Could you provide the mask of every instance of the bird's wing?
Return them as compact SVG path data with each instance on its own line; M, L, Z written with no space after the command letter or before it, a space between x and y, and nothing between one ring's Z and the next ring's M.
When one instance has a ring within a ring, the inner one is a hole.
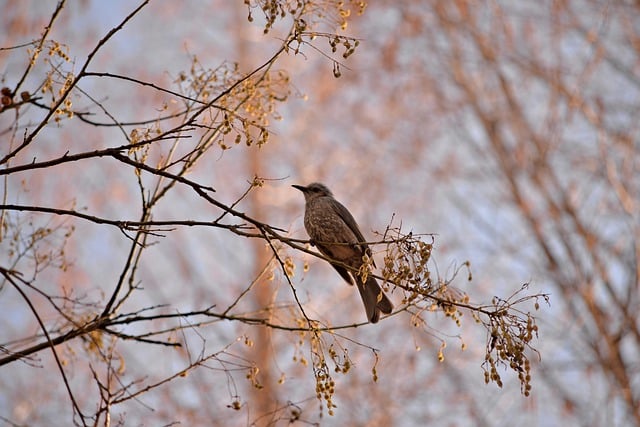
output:
M344 205L339 202L335 201L332 206L335 211L354 234L358 242L362 243L366 242L366 241L355 220L351 214ZM361 245L365 253L373 260L371 251L367 244L363 244L365 245ZM373 264L375 267L375 262Z
M353 232L356 237L357 241L362 243L366 241L357 224L355 220L349 211L339 202L335 201L331 206L349 228Z
M348 270L344 266L336 264L330 261L330 264L340 275L348 284L353 285L354 283L353 279ZM316 244L317 249L325 256L330 258L334 258L336 256L332 252L330 246L326 246L321 244Z

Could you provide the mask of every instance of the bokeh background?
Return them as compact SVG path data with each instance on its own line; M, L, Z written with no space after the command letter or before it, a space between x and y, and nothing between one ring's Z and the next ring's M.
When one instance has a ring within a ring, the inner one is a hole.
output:
M476 302L489 302L494 295L508 297L529 282L529 293L549 293L551 303L536 312L540 334L532 372L532 396L524 397L514 373L505 372L503 388L484 384L482 368L487 333L468 317L459 328L439 313L428 314L426 327L416 333L407 316L396 316L374 325L344 331L355 366L347 375L337 375L334 416L320 411L310 366L303 365L295 334L222 321L182 336L191 352L221 350L220 360L114 409L113 424L132 425L287 425L288 419L259 418L262 413L294 403L302 412L300 425L317 422L329 426L467 426L640 425L639 251L640 247L640 4L630 1L378 1L370 1L363 15L351 17L345 33L360 40L356 53L341 62L341 78L334 78L331 51L326 43L283 56L275 67L289 72L293 92L278 108L268 145L211 150L188 177L216 188L216 198L230 204L242 194L256 175L266 180L237 209L304 239L302 196L289 185L321 181L351 210L368 238L375 239L390 223L416 233L436 233L432 273L448 279L463 262L470 261L473 281L463 274L454 282ZM157 1L151 3L101 50L90 68L171 87L181 71L189 70L193 54L207 69L234 62L247 73L274 55L290 23L285 20L265 36L260 13L249 23L244 1ZM267 244L212 228L184 227L156 238L139 265L140 290L128 303L131 309L163 304L178 312L231 303L263 268L270 253ZM3 185L4 202L84 209L105 217L136 219L138 195L134 173L122 173L113 161L78 163L8 176ZM69 268L44 270L37 278L45 290L100 300L113 286L131 242L116 229L49 216L11 215L7 224L22 223L24 229L50 224L76 227L64 249ZM0 420L8 425L68 425L72 409L50 353L44 350L31 359L0 367ZM363 320L359 298L325 262L291 251L297 269L292 281L308 312L338 324ZM71 70L136 6L129 1L83 1L68 2L49 37L68 46ZM125 143L118 129L94 127L70 119L44 129L34 147L15 164ZM126 123L151 117L170 96L114 79L93 78L80 86ZM182 368L188 352L123 341L117 345L128 381L152 382ZM0 3L1 47L17 46L38 37L54 10L55 2L5 0ZM14 290L5 285L0 289L1 343L38 332L36 321ZM220 213L188 191L176 191L158 206L154 219L209 220ZM89 407L97 392L80 341L61 346L73 387ZM1 84L10 86L23 72L27 57L24 49L0 50ZM262 294L289 304L294 297L278 270ZM227 373L249 360L260 360L263 390L255 390L242 372ZM4 132L14 117L0 115L0 146L12 136ZM5 228L0 263L9 268L9 235ZM246 310L259 308L259 297L242 301ZM443 363L436 357L442 342L448 343ZM366 345L380 350L378 364ZM239 411L228 407L236 398L243 404ZM38 88L37 73L25 86ZM374 364L379 381L371 379ZM90 104L79 97L77 107Z

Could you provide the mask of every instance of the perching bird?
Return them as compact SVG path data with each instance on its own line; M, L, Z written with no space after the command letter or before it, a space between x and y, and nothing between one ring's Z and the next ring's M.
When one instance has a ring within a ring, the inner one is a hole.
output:
M344 280L351 284L356 283L364 304L368 320L372 323L378 322L381 313L390 314L394 306L384 293L374 277L368 275L364 283L358 272L364 262L362 257L366 254L371 256L371 251L367 244L352 215L343 205L333 198L331 191L324 185L320 183L313 183L307 186L291 185L303 193L305 198L305 209L304 224L312 245L316 246L321 254L337 262L330 262Z

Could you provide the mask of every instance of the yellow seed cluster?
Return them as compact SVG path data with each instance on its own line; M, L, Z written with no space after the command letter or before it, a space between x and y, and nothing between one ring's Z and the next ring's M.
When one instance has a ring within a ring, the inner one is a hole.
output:
M55 110L54 115L54 122L60 122L64 118L73 118L74 114L71 108L72 104L71 100L67 98L60 107Z
M431 243L423 242L418 236L408 235L401 235L398 230L398 235L387 244L382 275L386 282L394 284L404 290L403 304L415 303L425 299L431 293L433 286L430 273L427 265L431 257L433 247Z
M335 392L335 383L330 374L329 368L323 355L319 338L319 337L311 339L312 346L313 364L314 375L316 383L316 395L317 399L324 402L328 411L329 415L333 415L333 409L335 406L333 403L332 398Z
M245 334L244 339L244 344L248 347L252 347L254 346L254 342L247 336Z
M265 22L262 33L267 34L278 20L290 16L294 19L294 23L296 28L300 27L306 30L308 26L315 27L320 23L336 28L344 30L347 28L348 20L352 14L352 9L356 9L358 15L363 13L366 7L366 3L358 0L350 0L347 5L343 0L314 0L314 2L299 0L244 0L248 13L247 18L249 22L253 22L254 18L253 14L256 9L260 10L264 16Z
M287 277L292 278L294 277L295 269L295 265L294 261L292 257L286 257L284 261L284 265L283 265L285 273Z
M446 347L446 342L444 341L442 341L439 349L437 357L439 362L443 362L444 360L444 350Z
M60 75L59 71L55 67L48 72L40 90L42 94L51 94L50 107L51 109L55 108L53 117L55 122L58 123L65 118L73 118L74 114L72 107L72 102L70 98L70 93L76 77L73 73L68 73L64 75L64 79L61 84L57 79ZM27 92L23 92L21 95L22 100L26 102L31 99L31 95ZM60 99L65 99L59 106L58 104ZM57 92L54 88L57 87Z
M54 40L48 41L48 54L50 57L54 56L58 57L62 59L67 63L70 59L68 55L68 50L69 52L68 46L61 44Z
M189 71L180 72L174 82L183 94L204 104L203 108L208 109L208 114L201 115L199 126L214 133L207 140L215 141L222 150L227 150L243 142L248 146L255 145L262 146L268 142L270 135L268 128L271 120L281 120L276 108L277 103L286 101L290 94L289 76L283 70L268 70L263 73L248 76L241 73L237 63L225 63L214 69L208 69L201 64L195 55Z
M526 353L527 348L530 348L530 342L537 337L538 328L533 317L528 313L525 318L512 314L508 314L506 310L499 310L490 318L491 326L490 336L483 364L485 383L492 381L502 388L502 380L498 371L498 366L504 366L518 373L522 393L526 396L530 395L531 388L530 361ZM501 300L493 302L500 304Z
M240 410L242 405L241 404L240 400L236 397L232 400L232 402L228 407L232 409L237 411Z
M333 410L336 406L333 401L336 385L329 365L331 362L334 366L333 372L338 373L345 374L350 371L353 365L346 349L341 347L339 343L332 334L325 335L335 341L332 345L326 345L323 333L316 329L316 325L312 321L311 330L298 331L299 339L296 344L293 358L294 362L299 362L306 367L309 362L302 354L302 347L307 343L309 344L310 356L310 361L312 367L316 385L315 386L316 397L320 402L321 411L326 407L328 415L333 415ZM308 320L301 318L296 321L301 328L309 328Z
M359 40L348 37L336 35L329 39L329 44L331 48L332 53L336 53L339 45L343 45L344 51L342 55L344 59L345 59L352 55L360 44Z
M257 377L259 373L259 369L258 367L254 365L248 369L246 376L245 376L247 380L249 380L251 384L254 388L259 390L263 388L263 386L259 381Z
M445 315L447 317L451 318L459 328L461 325L461 318L464 314L456 303L469 304L469 299L468 295L446 284L442 284L437 290L433 297L438 299L432 305L430 309L434 311L441 308Z
M289 95L289 77L284 71L270 73L260 77L245 79L228 94L219 101L219 106L225 109L220 127L222 135L233 135L233 141L235 146L244 141L247 146L255 145L262 146L269 141L270 134L267 128L270 124L270 118L281 119L276 109L276 103L286 101ZM221 139L219 143L223 149L231 148ZM242 114L236 111L236 105L242 105ZM206 125L211 127L211 122Z
M141 128L135 128L130 131L129 136L129 143L132 145L138 144L141 142L151 139L154 135L158 135L162 133L161 128L157 125L149 127ZM132 154L140 151L144 151L146 157L146 150L148 150L148 146L146 147L133 147L129 149L129 154L132 155Z

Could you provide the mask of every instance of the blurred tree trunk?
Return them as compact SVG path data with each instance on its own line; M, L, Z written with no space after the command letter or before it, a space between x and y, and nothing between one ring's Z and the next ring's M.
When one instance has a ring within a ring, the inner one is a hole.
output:
M272 339L273 331L267 327L258 326L250 332L255 335L250 337L253 341L253 345L247 349L247 358L257 367L255 382L251 380L246 401L251 421L258 427L265 426L273 422L271 414L275 413L278 401L277 389L277 380L274 376L272 370L275 359L274 348L275 344ZM243 258L250 262L253 270L252 277L257 279L254 285L255 290L252 294L254 307L258 311L273 306L275 298L276 288L271 276L272 269L264 267L270 263L269 251L263 240L255 239L251 242L252 253L246 254ZM258 65L256 59L260 57L251 47L246 34L246 28L236 24L234 41L236 45L235 53L238 63L247 68L243 72L248 72ZM245 168L243 175L247 177L258 177L263 169L263 162L264 152L254 145L243 152ZM246 204L247 212L256 218L269 218L269 213L265 212L264 193L257 188L248 195ZM235 19L239 22L244 21L246 11L239 5L234 8ZM272 320L272 310L264 311L268 321Z

